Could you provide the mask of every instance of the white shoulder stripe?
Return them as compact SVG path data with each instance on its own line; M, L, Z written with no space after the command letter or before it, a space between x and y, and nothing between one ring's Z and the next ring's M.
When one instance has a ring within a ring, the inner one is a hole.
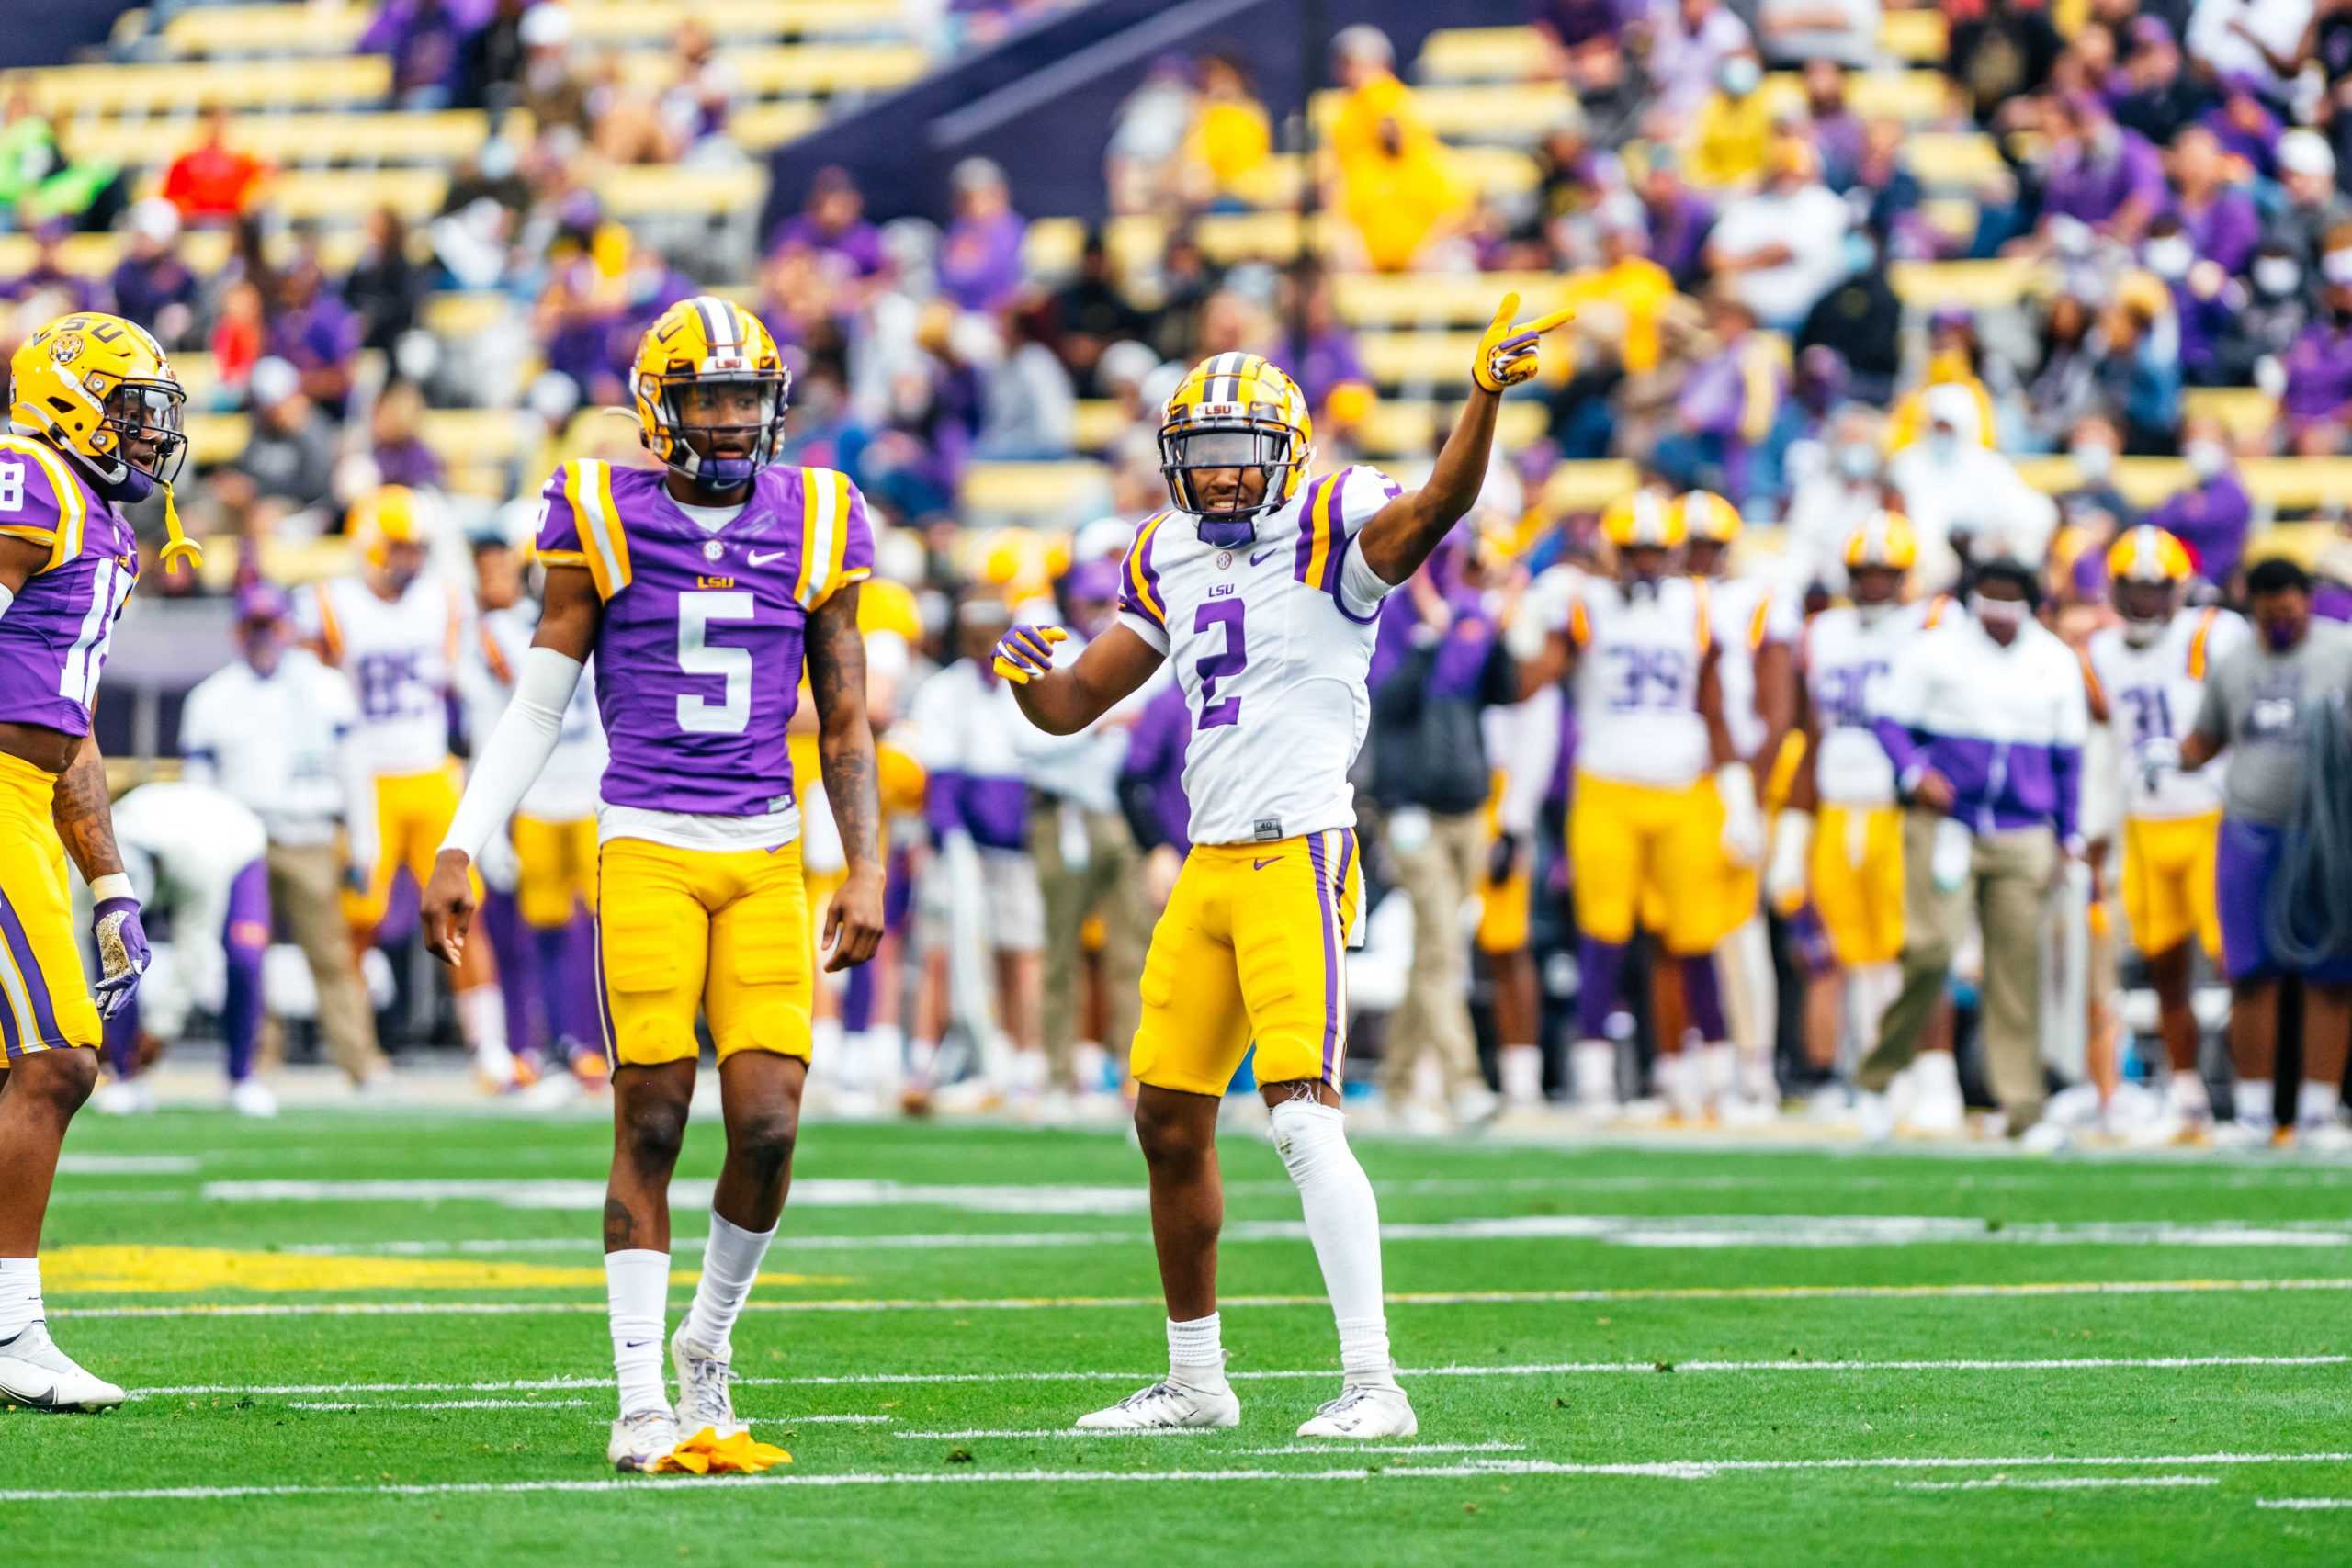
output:
M807 592L804 607L812 608L823 599L829 587L835 532L841 522L837 517L838 490L829 470L803 469L804 483L810 486L814 503L814 527L806 547L808 551Z
M608 530L616 525L604 508L606 464L600 459L577 459L579 480L577 487L580 533L590 543L603 567L603 576L606 582L618 583L619 565Z

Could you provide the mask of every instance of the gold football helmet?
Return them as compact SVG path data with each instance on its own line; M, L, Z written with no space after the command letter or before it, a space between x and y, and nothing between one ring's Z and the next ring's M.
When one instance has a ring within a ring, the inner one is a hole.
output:
M185 390L154 337L132 321L112 315L85 310L58 318L39 330L17 350L11 360L10 420L79 462L110 500L137 502L160 486L165 494L168 538L162 558L169 565L184 555L200 565L200 551L182 535L171 491L188 450L184 421Z
M1312 419L1305 395L1289 375L1261 355L1236 352L1215 355L1193 368L1167 401L1159 438L1163 471L1174 507L1195 517L1204 541L1230 547L1254 538L1256 519L1280 509L1295 496L1312 458ZM1262 498L1255 503L1212 511L1203 501L1195 476L1203 471L1261 468L1266 480Z
M644 334L633 365L631 387L643 445L669 468L705 490L727 491L747 483L777 457L790 388L790 375L773 337L756 317L722 298L697 295L669 306ZM690 436L700 434L707 448L718 439L745 431L752 433L746 456L718 457L696 449ZM739 393L732 407L720 388Z

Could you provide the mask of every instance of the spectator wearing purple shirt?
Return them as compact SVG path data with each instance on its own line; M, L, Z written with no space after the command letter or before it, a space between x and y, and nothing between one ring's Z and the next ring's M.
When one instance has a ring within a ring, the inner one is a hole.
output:
M2161 155L2143 137L2117 124L2096 99L2080 96L2060 102L2053 116L2056 147L2045 179L2042 207L2043 225L2055 217L2070 217L2113 237L2129 241L2136 237L2168 199Z
M1614 38L1624 17L1623 9L1615 0L1531 0L1529 23L1557 49L1570 51L1599 40Z
M423 439L420 427L425 401L420 389L413 381L395 380L387 385L378 399L370 417L370 452L381 483L418 490L440 488L444 478L444 464L435 450Z
M1841 194L1856 183L1864 154L1866 132L1862 120L1848 105L1846 67L1826 57L1806 61L1803 73L1808 119L1807 133L1821 161L1823 182Z
M2266 179L2276 177L2278 147L2283 129L2275 113L2267 107L2256 88L2241 78L2225 84L2225 97L2202 116L2199 123L2213 133L2224 152L2245 160L2257 176Z
M1288 368L1305 394L1310 409L1319 417L1334 389L1351 383L1369 385L1372 379L1359 354L1353 335L1337 315L1329 277L1317 268L1306 267L1294 276L1299 316L1303 318L1306 338L1287 343L1278 362Z
M831 164L815 173L804 210L781 223L770 236L766 249L771 255L788 247L812 250L842 280L871 278L884 270L886 263L878 230L863 218L863 196L846 170Z
M402 107L420 111L446 107L454 91L465 42L490 20L494 0L389 0L355 45L358 53L389 53L392 64L394 95Z
M1169 680L1147 704L1131 731L1119 783L1122 810L1139 846L1151 855L1165 848L1178 860L1189 850L1189 801L1182 789L1182 775L1192 730L1192 712L1179 683Z
M1713 209L1684 182L1669 151L1661 146L1653 148L1651 164L1639 188L1649 238L1648 257L1670 274L1678 288L1688 291L1705 277L1704 249L1714 221Z
M1657 109L1678 124L1686 123L1713 89L1724 62L1735 55L1754 53L1755 42L1747 23L1719 0L1660 0L1656 11L1647 68L1657 94Z
M2172 207L2198 257L2214 262L2226 275L2241 274L2260 239L2261 220L2251 195L2229 183L2229 171L2218 139L2202 125L2184 128L2166 157L2174 196Z
M177 210L167 201L153 197L135 205L130 215L126 253L111 275L109 287L113 311L145 325L169 350L187 344L195 325L194 310L200 289L195 275L178 256L175 243L180 228Z
M2290 450L2301 455L2335 455L2345 452L2352 434L2352 225L2332 231L2322 264L2322 309L2296 341L2285 357L2286 382L2280 403L2288 424Z
M19 303L43 294L62 300L59 312L96 309L98 294L89 279L65 270L61 264L61 247L74 228L69 219L54 218L44 220L34 231L36 249L32 265L24 273L0 282L0 299Z
M355 362L362 343L363 324L359 317L328 287L315 256L305 254L286 269L276 280L274 306L266 327L265 353L288 361L300 373L303 393L319 406L339 415L349 396Z
M2187 546L2197 562L2199 578L2225 589L2243 558L2252 519L2251 502L2234 468L2234 463L2223 426L2208 415L2185 420L2182 449L2196 482L2179 491L2146 514L2144 522L2171 533Z
M956 215L943 237L937 268L942 291L965 310L992 312L1011 304L1023 281L1022 259L1026 220L1012 209L1008 184L1002 168L988 158L971 156L956 164L950 178Z
M2154 220L2140 251L2148 270L2164 282L2170 294L2178 329L2179 356L2188 380L2194 385L2218 385L2225 383L2228 349L2236 329L2236 306L2244 292L2215 262L2199 257L2195 243L2177 215L2167 211Z
M1745 506L1751 492L1751 472L1758 447L1770 437L1786 393L1786 377L1777 354L1758 332L1754 310L1719 288L1709 299L1709 327L1717 347L1692 365L1676 398L1672 416L1674 430L1658 443L1652 460L1679 488L1713 490Z

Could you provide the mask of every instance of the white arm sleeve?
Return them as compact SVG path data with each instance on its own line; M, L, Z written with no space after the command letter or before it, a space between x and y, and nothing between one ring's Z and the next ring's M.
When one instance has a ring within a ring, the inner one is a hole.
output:
M4 584L0 584L0 615L4 615L14 602L15 592Z
M478 858L482 844L506 822L543 769L557 744L563 715L582 677L583 664L550 649L533 647L526 654L511 702L478 755L464 795L441 848L459 850L470 859Z

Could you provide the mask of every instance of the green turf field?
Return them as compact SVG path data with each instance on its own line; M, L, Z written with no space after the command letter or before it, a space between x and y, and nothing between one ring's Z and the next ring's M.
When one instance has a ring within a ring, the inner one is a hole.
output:
M594 1119L305 1111L265 1126L188 1113L76 1124L50 1224L47 1284L61 1342L139 1393L106 1417L0 1416L0 1535L8 1562L2352 1562L2352 1166L2272 1160L2071 1161L1664 1145L1571 1148L1360 1140L1384 1207L1394 1343L1422 1421L1419 1438L1375 1451L1300 1445L1293 1429L1338 1387L1331 1326L1288 1181L1262 1142L1229 1135L1224 1316L1244 1419L1232 1433L1085 1440L1057 1429L1165 1368L1138 1156L1115 1135L956 1125L810 1125L768 1282L737 1332L740 1410L795 1460L758 1479L614 1478L604 1466L609 1368L596 1238L607 1130ZM678 1267L695 1269L717 1134L698 1124L681 1176Z

